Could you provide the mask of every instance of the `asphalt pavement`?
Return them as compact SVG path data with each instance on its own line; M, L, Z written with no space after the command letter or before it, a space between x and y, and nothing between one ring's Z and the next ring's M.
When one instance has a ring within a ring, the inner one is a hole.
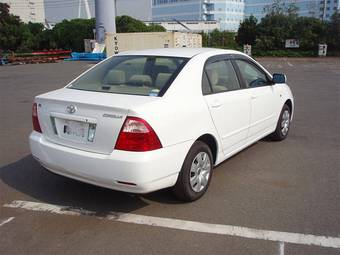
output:
M280 242L185 230L142 224L121 222L101 217L112 212L118 212L143 216L152 216L164 219L178 219L189 225L193 222L244 227L254 229L340 238L340 58L262 58L258 61L272 72L286 73L295 98L296 110L289 136L284 142L260 141L216 167L211 185L204 198L192 203L179 203L167 189L146 195L134 195L92 186L52 174L42 168L29 154L28 137L31 130L31 108L34 96L63 86L93 64L88 62L65 62L50 64L7 66L0 67L0 254L171 254L280 254ZM16 200L20 200L76 208L95 213L91 214L71 215L4 207ZM321 247L313 245L284 243L284 254L315 254L320 255L340 254L340 249Z

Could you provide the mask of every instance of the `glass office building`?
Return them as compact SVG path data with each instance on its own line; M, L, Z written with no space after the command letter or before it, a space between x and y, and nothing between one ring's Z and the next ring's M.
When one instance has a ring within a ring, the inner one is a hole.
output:
M221 30L236 31L244 18L253 15L260 21L266 14L265 8L272 5L275 1L271 0L267 1L263 0L152 0L152 21L172 21L176 20L183 21L196 21L200 20L207 21L218 21L220 24ZM293 4L298 7L298 16L304 16L315 17L320 19L327 20L330 18L335 11L339 10L340 4L340 0L282 0L282 3L286 5Z
M211 21L215 20L220 22L221 29L223 30L236 31L244 18L244 0L153 0L152 7L152 15L153 21L169 21L173 20L188 21L195 21L200 20Z
M301 16L313 17L325 20L328 20L332 16L335 11L339 10L339 4L340 0L286 0L281 2L286 5L293 4L298 8L298 15ZM256 0L245 0L245 17L249 17L251 15L255 16L259 22L266 14L266 10L265 12L266 7L272 5L274 1Z

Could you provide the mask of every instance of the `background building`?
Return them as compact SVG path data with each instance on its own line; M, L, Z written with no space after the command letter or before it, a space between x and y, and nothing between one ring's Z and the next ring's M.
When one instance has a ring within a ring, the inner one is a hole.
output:
M152 19L152 0L117 0L117 15L119 16L123 15L127 15L139 20L146 21L151 21Z
M148 22L143 22L148 25L153 24L162 26L168 31L189 32L187 31L194 32L210 32L216 29L220 31L220 23L217 21L183 21L179 22L173 21L152 21Z
M44 1L42 0L0 0L1 3L5 3L9 4L10 8L10 13L11 13L20 17L22 21L28 23L28 22L32 22L45 23L45 10Z
M39 0L40 2L44 1L46 8L46 18L49 22L54 23L60 22L64 19L86 18L90 18L95 16L95 9L94 11L95 1L93 0ZM137 19L142 20L151 20L151 6L152 0L117 0L117 5L116 7L118 16L124 15L128 15Z
M152 21L170 21L174 20L187 21L219 21L222 30L236 31L240 23L244 18L244 0L153 0L152 5Z
M329 19L335 11L339 9L340 3L339 5L340 0L285 0L281 2L286 5L293 4L298 8L298 15L301 16L313 17L325 20ZM255 16L259 21L266 15L265 8L272 5L275 1L255 0L245 0L245 16L248 17L251 15Z
M266 15L265 8L273 4L275 0L173 0L117 0L117 16L128 15L140 20L150 22L161 22L167 29L180 31L182 30L174 20L180 21L189 25L193 31L198 31L197 26L202 25L201 31L210 30L210 27L217 26L220 30L236 31L244 18L253 15L259 20ZM9 4L11 13L19 16L25 22L36 22L48 24L54 24L65 19L86 18L90 18L95 16L94 8L95 4L94 0L0 0ZM298 7L298 15L314 17L325 20L328 20L336 10L340 10L340 0L282 0L281 2L287 5L294 4ZM215 21L213 26L205 21Z

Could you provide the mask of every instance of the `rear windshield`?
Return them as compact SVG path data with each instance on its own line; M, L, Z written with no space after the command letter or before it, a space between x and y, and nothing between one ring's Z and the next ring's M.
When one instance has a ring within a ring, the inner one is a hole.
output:
M90 91L135 95L152 96L162 96L180 71L189 59L185 58L152 56L116 56L98 65L80 77L67 87L67 88Z

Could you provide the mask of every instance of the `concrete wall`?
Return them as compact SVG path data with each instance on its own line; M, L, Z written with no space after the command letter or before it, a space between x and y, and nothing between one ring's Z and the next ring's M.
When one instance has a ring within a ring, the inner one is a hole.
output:
M106 40L106 51L108 56L114 55L115 53L132 50L137 50L157 48L182 48L180 47L197 48L202 47L202 36L199 34L186 33L174 32L157 32L153 33L121 33L117 34L107 33Z

